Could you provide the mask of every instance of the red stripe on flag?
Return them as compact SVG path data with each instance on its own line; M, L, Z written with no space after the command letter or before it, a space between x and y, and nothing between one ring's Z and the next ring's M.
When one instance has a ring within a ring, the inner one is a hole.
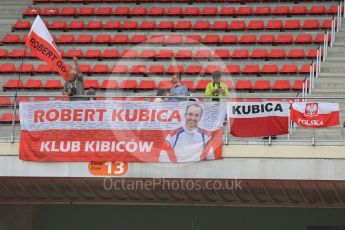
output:
M325 127L336 126L340 124L339 117L339 111L331 112L328 114L319 114L316 116L310 117L305 115L305 114L293 109L291 109L291 121L292 121L302 127L309 128L321 128Z
M287 134L288 132L288 117L272 116L267 117L247 118L230 118L230 132L233 136L238 137L252 137L269 136Z
M34 32L32 31L26 40L26 41L25 45L30 48L32 53L36 56L43 61L44 61L55 70L66 80L67 80L67 73L68 71L61 56L55 48L50 43L43 39Z

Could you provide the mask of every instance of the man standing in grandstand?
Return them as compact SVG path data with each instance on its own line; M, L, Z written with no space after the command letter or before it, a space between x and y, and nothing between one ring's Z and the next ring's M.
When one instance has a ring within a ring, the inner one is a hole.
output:
M70 96L70 101L86 100L85 99L86 98L78 98L78 96L80 96L84 95L84 81L79 65L77 61L77 57L73 57L74 66L75 68L70 70L68 73L68 80L65 82L64 87L62 93L63 95Z
M205 96L212 96L215 98L208 98L208 101L220 101L220 96L228 96L229 94L227 87L227 85L223 82L221 80L221 73L218 71L212 73L213 81L207 84L205 92Z
M181 162L196 161L208 159L214 159L214 150L212 146L212 139L211 132L205 130L198 127L198 124L202 117L203 109L199 104L190 104L186 107L185 118L185 123L183 126L172 131L167 136L161 152L159 161L164 162Z
M170 88L169 96L189 96L188 89L186 85L181 82L181 76L178 74L176 74L172 76L172 81L173 85L171 89ZM185 98L169 98L168 101L171 102L183 101L187 99Z

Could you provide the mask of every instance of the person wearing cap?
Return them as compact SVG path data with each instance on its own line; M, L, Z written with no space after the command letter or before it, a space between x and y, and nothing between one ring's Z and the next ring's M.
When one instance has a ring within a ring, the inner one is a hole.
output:
M208 101L212 102L213 101L220 101L220 97L224 96L228 96L229 94L226 83L222 81L221 80L221 73L218 71L212 73L213 81L207 84L205 92L205 96L212 96L216 98L208 98Z
M186 85L181 82L181 76L177 74L176 74L172 76L172 82L173 84L171 90L170 88L169 96L189 96L188 89ZM170 97L169 99L168 97L168 102L173 102L184 101L187 99L185 98L174 98Z
M69 71L67 75L68 78L64 85L64 87L62 93L64 95L69 96L71 101L82 100L88 100L88 98L78 98L77 96L85 95L84 94L84 81L82 73L80 71L79 65L77 62L77 58L73 57L74 64L75 68Z

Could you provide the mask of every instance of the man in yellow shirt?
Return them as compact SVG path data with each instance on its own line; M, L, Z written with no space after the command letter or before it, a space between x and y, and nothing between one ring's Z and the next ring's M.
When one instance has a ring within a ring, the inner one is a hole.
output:
M228 96L229 94L226 83L221 81L221 73L218 71L212 73L213 81L207 84L205 92L205 96L212 96L216 97L223 96ZM220 98L208 98L208 101L220 101Z

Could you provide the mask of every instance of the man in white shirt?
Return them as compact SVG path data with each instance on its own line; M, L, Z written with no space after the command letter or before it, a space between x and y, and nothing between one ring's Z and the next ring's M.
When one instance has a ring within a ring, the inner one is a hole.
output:
M181 127L174 130L167 136L161 152L159 161L164 162L181 162L198 161L208 159L214 159L214 151L211 145L210 141L212 137L210 132L205 130L198 127L198 122L201 120L203 111L202 107L198 104L191 104L187 106L185 114L185 124Z

